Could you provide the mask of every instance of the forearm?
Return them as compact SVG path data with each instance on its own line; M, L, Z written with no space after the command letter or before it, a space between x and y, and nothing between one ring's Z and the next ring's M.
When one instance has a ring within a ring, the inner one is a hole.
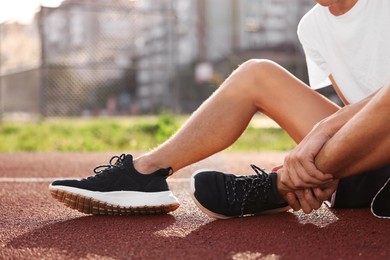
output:
M281 177L281 181L285 185L278 185L286 191L301 188L316 187L330 181L332 178L331 172L327 173L328 168L321 169L324 165L318 166L315 160L321 159L324 156L323 151L319 157L319 155L325 143L329 142L333 135L358 113L369 101L373 97L369 97L360 102L343 108L334 114L323 120L315 126L305 138L301 141L299 145L286 156L282 169L278 172Z
M334 192L337 187L338 179L349 176L390 163L390 158L388 154L390 150L390 86L382 88L379 92L358 103L346 107L319 123L290 154L286 158L283 168L277 171L278 175L277 185L280 193L294 210L302 209L306 214L318 208L324 199Z
M378 92L375 92L375 93L362 100L359 102L352 105L348 105L344 107L334 114L320 122L317 128L320 128L319 132L320 131L326 131L328 135L332 136L352 118L364 108ZM316 130L315 128L314 131Z
M337 178L341 178L353 175L390 163L390 158L389 154L390 148L390 86L384 87L373 97L364 101L363 108L355 107L350 106L352 110L357 110L358 112L353 114L354 111L340 111L340 118L348 118L349 115L353 115L352 118L344 123L345 124L330 121L329 125L337 131L322 148L315 159L315 164L319 170L333 175Z

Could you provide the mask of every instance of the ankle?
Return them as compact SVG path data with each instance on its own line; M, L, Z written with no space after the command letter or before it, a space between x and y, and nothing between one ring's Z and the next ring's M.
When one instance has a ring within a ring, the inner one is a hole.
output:
M139 173L144 174L150 174L156 171L161 168L154 163L153 162L148 156L144 155L134 159L133 162L134 167Z

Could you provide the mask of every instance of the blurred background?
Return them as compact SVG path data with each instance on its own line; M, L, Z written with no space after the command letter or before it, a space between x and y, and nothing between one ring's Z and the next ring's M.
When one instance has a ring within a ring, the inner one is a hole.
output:
M316 4L314 0L106 0L13 0L0 2L0 119L26 120L50 117L87 117L153 114L165 109L180 114L188 114L195 110L222 82L240 63L253 58L263 58L270 59L280 64L302 80L308 82L304 56L296 35L296 27L301 17ZM323 93L334 100L332 88Z

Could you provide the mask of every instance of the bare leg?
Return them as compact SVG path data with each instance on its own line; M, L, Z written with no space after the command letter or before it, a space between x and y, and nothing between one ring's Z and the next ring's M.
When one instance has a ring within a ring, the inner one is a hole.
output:
M236 141L243 132L254 114L259 111L267 115L274 120L289 133L296 142L300 142L305 135L311 130L314 125L322 119L337 111L339 107L321 96L280 66L267 60L250 60L242 65L230 75L217 91L199 107L177 133L159 147L136 159L134 163L137 170L146 173L152 172L161 167L172 167L175 171L205 158L226 148Z

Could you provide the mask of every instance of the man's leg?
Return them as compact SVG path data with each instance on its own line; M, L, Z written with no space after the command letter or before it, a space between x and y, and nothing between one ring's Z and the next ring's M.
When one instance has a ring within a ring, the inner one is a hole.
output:
M164 167L171 167L176 171L184 167L207 157L226 148L235 142L246 128L253 115L258 111L262 112L274 120L289 133L296 142L300 141L312 128L318 122L336 111L340 108L314 91L310 89L302 82L278 65L272 62L264 60L249 60L232 73L214 94L200 106L178 132L167 141L152 151L138 158L134 162L135 167L139 172L148 173Z
M175 135L156 149L133 161L132 155L124 155L113 157L108 165L95 169L96 175L79 180L59 180L52 183L49 188L53 196L67 206L85 213L100 214L150 214L165 213L176 209L180 205L177 199L170 191L166 179L172 172L172 168L176 170L205 158L231 145L244 131L253 115L258 111L265 113L281 125L298 143L318 121L337 111L338 107L312 90L285 70L273 62L262 60L252 60L241 65L222 85L191 117Z

